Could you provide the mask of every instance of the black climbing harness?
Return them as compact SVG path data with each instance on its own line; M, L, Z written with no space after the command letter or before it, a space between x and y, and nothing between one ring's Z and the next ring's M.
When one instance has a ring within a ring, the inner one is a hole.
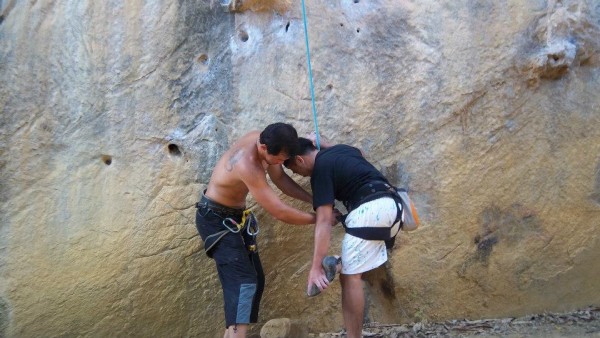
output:
M392 234L392 230L396 224L400 222L398 229L403 228L403 210L404 206L397 192L398 189L386 182L380 181L375 181L362 186L355 194L353 200L344 203L349 213L353 210L357 208L362 204L383 197L390 197L394 199L397 210L396 220L388 227L368 227L350 228L346 226L345 219L349 214L344 215L342 222L346 232L353 236L367 240L382 240L386 241L386 245L389 249L393 246L397 232Z

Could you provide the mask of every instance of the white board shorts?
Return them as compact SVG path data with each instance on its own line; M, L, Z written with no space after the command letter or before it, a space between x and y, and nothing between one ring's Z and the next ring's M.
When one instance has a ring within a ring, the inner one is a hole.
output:
M380 266L387 261L387 252L385 242L381 241L365 240L345 233L342 243L342 274L358 274L372 270ZM365 227L389 227L394 223L397 213L396 201L389 197L384 197L364 203L349 213L345 220L346 226L350 228ZM393 233L397 232L397 229L392 229ZM399 228L399 223L394 226Z

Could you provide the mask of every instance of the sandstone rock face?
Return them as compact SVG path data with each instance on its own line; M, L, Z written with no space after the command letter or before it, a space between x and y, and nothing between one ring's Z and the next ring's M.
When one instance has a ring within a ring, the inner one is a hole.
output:
M232 141L244 133L278 121L293 123L302 134L313 129L300 1L96 1L0 1L0 336L17 337L42 336L213 336L223 334L222 295L213 261L206 258L194 225L195 202L208 181L212 166ZM476 318L567 310L600 303L600 95L600 3L592 0L485 1L323 0L306 2L319 131L335 141L357 145L396 184L410 188L423 223L419 230L401 234L388 264L366 275L367 321L402 323L422 319ZM312 246L312 227L281 224L255 206L261 225L259 244L268 281L256 334L267 320L282 317L303 321L310 332L340 329L342 322L339 282L317 298L304 297ZM331 251L338 254L343 229L335 228ZM290 204L309 210L310 206L284 198ZM307 179L298 179L308 189Z

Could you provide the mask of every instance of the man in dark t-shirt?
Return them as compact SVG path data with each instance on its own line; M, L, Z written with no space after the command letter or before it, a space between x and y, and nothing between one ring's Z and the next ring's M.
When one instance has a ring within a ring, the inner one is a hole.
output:
M321 142L321 151L317 150L312 139L299 138L300 149L298 155L285 161L284 165L295 173L304 176L310 176L313 196L313 206L317 214L313 260L308 279L307 289L309 296L314 285L321 291L327 288L331 279L323 268L322 263L327 254L331 236L331 222L327 222L334 214L334 200L342 201L349 212L345 220L346 233L342 242L341 268L342 302L343 315L348 338L361 337L364 307L364 293L362 285L362 274L378 267L387 261L385 240L364 239L350 234L351 230L362 229L364 234L385 232L389 238L395 236L399 231L398 215L401 211L401 207L394 198L386 178L370 163L366 160L359 149L345 144L332 145L327 142Z

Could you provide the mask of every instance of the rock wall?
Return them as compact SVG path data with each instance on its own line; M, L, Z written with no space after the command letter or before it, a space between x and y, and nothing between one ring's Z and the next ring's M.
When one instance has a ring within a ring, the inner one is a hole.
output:
M194 204L220 154L241 134L279 120L294 124L301 133L313 130L300 1L71 1L0 1L0 336L212 336L222 334L222 295L213 262L205 257L194 226ZM565 310L600 303L600 156L600 4L593 0L495 1L322 0L306 3L319 128L331 140L357 145L395 183L410 188L421 214L423 227L400 238L387 265L367 275L368 321L400 323L423 319L476 318ZM260 321L283 317L306 323L309 332L340 329L342 323L338 284L314 300L303 297L312 248L312 227L283 225L255 207L262 226L259 245L267 280ZM343 230L337 228L331 252L337 251ZM284 198L288 202L308 210L310 206Z

